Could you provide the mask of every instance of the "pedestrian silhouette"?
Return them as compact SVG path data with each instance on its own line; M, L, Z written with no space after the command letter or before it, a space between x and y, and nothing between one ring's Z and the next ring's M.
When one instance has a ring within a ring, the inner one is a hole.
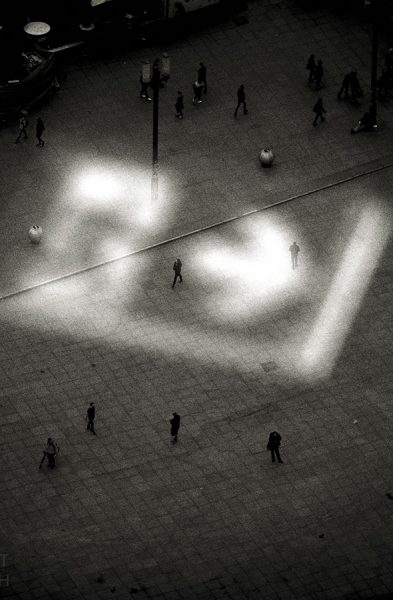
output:
M281 435L277 432L275 431L270 433L268 442L267 446L267 450L270 450L271 454L272 462L276 462L275 461L276 456L279 463L283 463L282 459L281 459L279 450L281 439Z
M175 273L173 282L172 286L172 290L173 289L175 285L178 278L179 278L181 284L183 280L181 273L182 265L180 258L176 258L175 263L174 261L173 269Z
M40 117L37 118L36 127L36 137L38 141L37 146L43 147L45 143L42 139L42 135L45 129L44 123Z
M25 111L20 112L19 123L19 133L14 143L18 143L23 135L25 140L26 139L28 138L27 134L26 129L28 125L28 122L25 115Z
M315 68L316 70L315 56L314 54L311 54L307 61L306 68L309 72L308 82L310 83L314 80Z
M241 84L237 92L238 103L235 110L234 115L236 118L238 110L242 104L243 106L243 112L245 115L248 114L245 98L244 84Z
M324 74L323 64L322 60L318 60L317 64L315 68L314 73L315 89L319 90L322 86L322 78Z
M313 108L313 112L316 113L313 123L314 128L317 124L318 120L318 117L321 121L325 121L325 117L322 115L327 112L324 107L322 98L319 98L317 102L314 106Z
M93 402L91 402L90 405L87 410L86 419L88 421L87 425L86 430L90 430L95 436L96 434L94 427L95 411L95 407Z
M300 249L295 240L292 245L288 248L291 254L292 270L293 269L297 268L298 264L298 258L297 258L300 251Z
M174 445L178 440L178 432L180 425L180 416L175 412L173 413L173 417L174 418L170 419L172 440L171 441Z
M144 82L143 80L142 73L140 74L140 78L139 80L141 84L140 97L148 101L151 101L151 97L149 96L148 87L148 82Z
M181 91L178 91L178 95L177 98L175 105L176 113L176 117L180 119L183 119L184 99Z
M202 93L203 84L198 82L198 80L196 80L193 85L193 93L194 91L193 100L193 104L198 104L202 103L201 95Z
M41 469L43 463L46 457L48 460L48 467L53 469L55 466L55 459L59 451L59 447L56 443L52 438L48 438L47 443L43 451L43 456L39 465L39 469Z
M203 62L200 62L200 66L198 70L198 77L197 79L198 83L202 85L204 93L207 93L207 83L206 79L207 75L207 71L206 67Z
M352 72L350 72L345 75L340 89L337 95L337 99L341 99L342 94L344 93L344 99L348 99L350 86L351 82Z

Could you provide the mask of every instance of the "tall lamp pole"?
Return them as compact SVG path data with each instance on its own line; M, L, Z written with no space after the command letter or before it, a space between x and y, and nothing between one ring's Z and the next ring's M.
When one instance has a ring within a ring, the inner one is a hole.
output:
M372 36L372 55L371 78L371 94L370 115L372 128L377 129L377 80L378 58L378 8L377 10L378 0L373 0L371 4L373 29Z

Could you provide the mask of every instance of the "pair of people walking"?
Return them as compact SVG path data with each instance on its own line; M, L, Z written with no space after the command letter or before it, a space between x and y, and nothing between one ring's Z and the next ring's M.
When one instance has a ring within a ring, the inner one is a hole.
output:
M47 467L53 469L55 466L55 459L59 452L59 446L52 438L48 438L47 443L43 451L43 456L39 465L39 469L41 469L46 457L48 461Z
M26 140L28 137L27 132L27 128L29 124L26 115L26 111L21 111L19 119L19 132L17 137L14 143L19 143L22 137ZM36 122L36 132L37 146L42 147L44 146L45 142L42 138L43 133L45 128L43 121L39 116Z
M358 104L358 99L363 96L363 91L360 84L356 71L351 71L345 75L340 89L336 97L340 100L343 94L345 100L349 99L354 104Z

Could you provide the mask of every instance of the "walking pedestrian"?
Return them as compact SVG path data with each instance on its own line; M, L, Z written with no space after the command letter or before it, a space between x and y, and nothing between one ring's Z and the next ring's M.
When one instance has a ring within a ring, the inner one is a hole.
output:
M319 98L317 102L314 106L313 108L313 112L316 113L313 123L314 128L317 124L318 118L322 121L325 121L325 117L322 115L327 112L324 107L322 98Z
M296 269L298 265L298 255L300 251L300 249L295 240L292 245L289 248L290 253L291 255L292 269Z
M244 115L248 114L248 109L247 111L245 92L244 88L244 84L241 84L237 92L238 103L235 110L234 115L235 118L237 115L238 109L239 109L242 104L243 106L243 111Z
M315 55L311 54L308 59L306 66L306 68L309 72L308 82L310 83L314 80L315 68L316 70Z
M337 95L337 99L341 99L342 94L344 93L344 100L348 99L350 86L351 84L352 72L350 72L345 75L340 89Z
M55 459L59 451L59 447L56 443L52 438L48 438L47 443L43 451L43 456L39 465L39 469L41 469L43 463L46 457L48 460L48 467L53 469L55 466Z
M37 146L43 147L45 143L45 142L46 141L42 140L42 135L45 129L45 127L41 117L37 117L36 128L36 137L38 141Z
M26 112L25 111L21 111L19 119L19 133L14 143L18 143L23 135L25 140L26 139L28 138L26 130L28 123L26 116Z
M140 97L148 101L151 101L151 97L149 96L148 87L148 82L144 82L143 80L142 73L140 74L140 78L139 80L141 84Z
M181 91L178 91L178 94L175 105L176 113L176 117L180 119L183 119L184 99Z
M267 450L270 450L271 454L272 462L276 462L275 461L276 456L279 463L283 463L282 459L281 458L279 450L281 439L281 437L279 433L275 431L274 431L270 433L268 442L267 446Z
M207 80L206 82L207 74L207 69L203 62L200 62L200 66L198 70L198 77L197 79L199 84L203 85L203 90L206 95L207 91Z
M314 73L315 89L318 90L322 87L322 80L324 73L323 64L322 60L318 60L317 64L315 68Z
M178 440L178 432L180 425L180 416L175 412L173 413L173 417L174 418L170 419L172 440L171 441L174 445Z
M202 101L201 97L203 84L201 84L196 80L193 85L194 96L193 97L193 104L198 104L202 103Z
M95 407L93 402L91 402L90 405L87 410L86 419L88 421L86 430L90 430L95 436L96 434L94 427L95 411Z
M173 289L175 285L178 278L179 278L181 284L183 280L181 273L182 265L180 258L176 258L175 263L174 261L173 269L175 273L173 282L172 286L172 290Z

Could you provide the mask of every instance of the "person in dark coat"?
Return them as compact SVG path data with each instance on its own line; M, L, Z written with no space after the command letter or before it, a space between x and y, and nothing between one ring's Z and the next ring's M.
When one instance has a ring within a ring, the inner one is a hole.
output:
M281 439L281 435L277 432L275 431L270 433L268 442L267 446L267 450L270 450L271 454L272 462L275 462L275 458L276 456L279 463L283 463L282 459L281 459L279 450Z
M315 68L314 73L315 89L319 90L322 86L322 78L324 74L323 64L322 60L318 60L317 64Z
M289 248L291 255L292 269L296 269L298 265L298 260L297 258L300 251L300 249L295 240L292 245Z
M37 146L43 147L45 143L42 139L42 135L45 129L45 127L41 117L37 117L36 128L36 137L38 141Z
M180 425L180 416L175 412L173 413L173 417L174 418L170 419L171 429L172 443L176 443L178 440L178 433Z
M313 123L313 127L317 125L318 117L321 121L325 121L325 117L322 115L327 112L324 107L322 98L319 98L313 109L313 112L316 113L315 116Z
M177 99L175 105L176 114L176 118L183 119L184 100L183 95L181 91L178 91L178 94Z
M96 434L94 427L95 411L95 407L93 402L91 402L89 408L87 409L86 420L88 421L86 429L91 431L95 436Z
M245 115L248 114L248 109L247 111L245 92L244 88L244 84L241 84L237 92L238 103L235 110L234 115L236 118L238 110L239 109L242 104L243 106L243 112Z
M310 83L314 80L315 68L316 70L315 56L314 54L311 54L307 61L306 68L309 72L308 82Z
M183 280L181 273L182 265L180 258L176 258L175 263L174 261L173 269L175 273L173 282L172 286L172 290L173 289L175 285L178 278L179 278L181 284Z
M207 75L207 71L206 67L203 62L200 62L200 66L198 70L198 83L202 85L204 93L207 93L207 80L206 82Z

